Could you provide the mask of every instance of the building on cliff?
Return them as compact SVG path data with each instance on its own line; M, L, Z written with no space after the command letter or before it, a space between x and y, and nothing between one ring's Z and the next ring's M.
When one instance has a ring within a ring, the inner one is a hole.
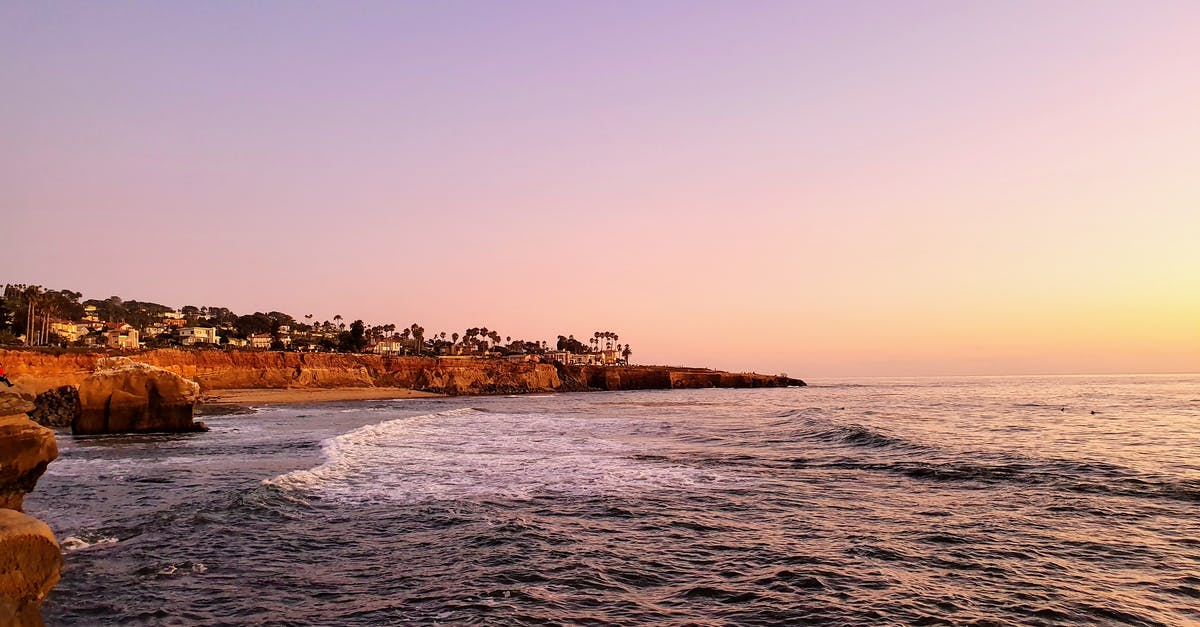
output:
M139 332L127 323L108 323L105 335L107 346L111 348L128 349L135 349L139 348Z
M405 344L400 338L392 337L386 337L367 349L371 352L382 355L399 355L404 351Z
M597 352L575 353L564 350L556 350L546 351L543 355L543 360L574 366L606 366L617 365L621 363L616 350L609 349Z
M219 343L220 339L215 328L209 327L180 327L176 332L181 344L188 346L199 344L215 344ZM267 345L269 348L269 340Z

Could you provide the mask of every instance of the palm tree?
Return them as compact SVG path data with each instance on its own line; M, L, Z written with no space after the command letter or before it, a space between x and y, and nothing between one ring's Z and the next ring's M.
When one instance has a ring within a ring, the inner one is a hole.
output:
M29 285L25 291L25 296L27 300L26 346L33 346L34 342L33 338L35 327L34 320L36 316L36 309L41 300L42 292L42 287L35 285Z
M335 314L334 320L340 330L345 330L345 324L341 322L344 318L339 314Z
M629 363L629 358L632 353L629 344L626 344L624 348L621 353L626 365L630 364Z

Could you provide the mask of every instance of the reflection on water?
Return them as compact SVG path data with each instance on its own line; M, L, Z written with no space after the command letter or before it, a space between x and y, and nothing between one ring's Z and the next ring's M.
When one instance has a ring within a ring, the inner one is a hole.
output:
M533 397L373 401L265 409L253 415L213 418L207 435L63 439L62 454L26 501L28 511L48 521L65 544L67 569L44 610L50 624L287 622L372 625L398 622L843 623L1186 624L1200 620L1200 387L1196 377L1049 377L948 380L911 379L834 382L805 389L654 391Z

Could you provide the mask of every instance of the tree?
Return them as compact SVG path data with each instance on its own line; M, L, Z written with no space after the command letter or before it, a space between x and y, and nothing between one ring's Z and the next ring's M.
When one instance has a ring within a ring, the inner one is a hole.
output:
M415 342L416 348L416 353L419 357L421 355L425 329L416 323L413 323L410 327L411 332Z
M26 346L34 346L34 341L35 323L37 308L40 303L43 290L40 286L30 285L25 290L25 297L27 304L26 331Z
M629 358L632 353L629 344L626 344L624 348L621 353L624 360L627 366L629 362Z
M365 348L367 341L364 333L365 329L364 324L362 320L354 320L350 326L350 348L355 352L360 352Z

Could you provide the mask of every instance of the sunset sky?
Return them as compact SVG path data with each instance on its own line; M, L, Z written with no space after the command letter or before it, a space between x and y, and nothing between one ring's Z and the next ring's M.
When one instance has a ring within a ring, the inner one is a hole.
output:
M842 2L8 2L0 3L0 282L26 282L180 306L188 304L422 325L430 332L483 325L528 340L611 329L633 345L633 361L787 373L796 376L1200 372L1200 2Z

